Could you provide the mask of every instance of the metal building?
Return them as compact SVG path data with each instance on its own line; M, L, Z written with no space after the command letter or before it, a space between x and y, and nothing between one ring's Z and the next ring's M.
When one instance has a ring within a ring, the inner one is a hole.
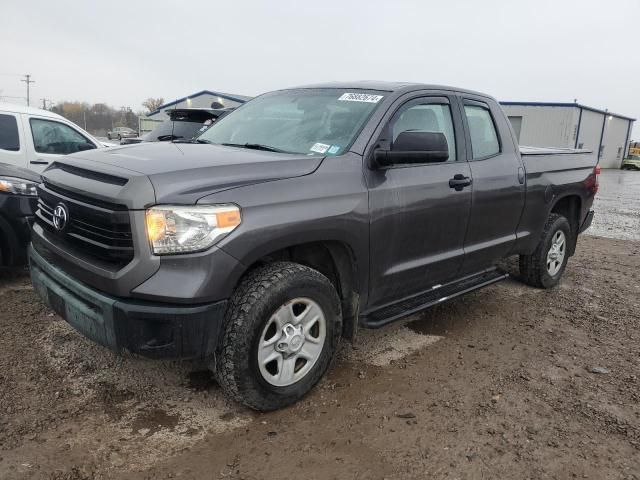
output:
M601 168L619 168L628 150L629 138L635 119L621 115L575 103L517 102L500 102L511 122L520 145L571 148L584 148L597 152Z
M195 107L206 108L220 108L220 105L225 108L236 107L252 98L248 96L224 93L206 90L202 90L189 96L184 97L165 104L161 106L156 110L148 114L147 118L164 120L168 117L163 113L170 109L177 108L191 108Z

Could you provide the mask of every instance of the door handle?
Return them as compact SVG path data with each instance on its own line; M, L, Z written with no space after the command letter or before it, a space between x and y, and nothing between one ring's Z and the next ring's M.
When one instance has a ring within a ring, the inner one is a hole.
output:
M34 160L30 161L30 164L39 165L48 165L49 163L49 162L42 160Z
M520 184L524 184L525 180L525 172L523 167L519 167L518 172L518 180Z
M453 178L449 180L449 188L453 188L457 191L460 191L464 188L472 184L472 179L461 174L456 174Z

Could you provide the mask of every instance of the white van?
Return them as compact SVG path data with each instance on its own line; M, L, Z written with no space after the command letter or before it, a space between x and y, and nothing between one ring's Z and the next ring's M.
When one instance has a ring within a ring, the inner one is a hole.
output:
M85 150L113 146L107 143L101 142L87 132L58 114L46 110L4 103L0 103L0 163L5 163L24 168L40 173L51 163L61 156Z

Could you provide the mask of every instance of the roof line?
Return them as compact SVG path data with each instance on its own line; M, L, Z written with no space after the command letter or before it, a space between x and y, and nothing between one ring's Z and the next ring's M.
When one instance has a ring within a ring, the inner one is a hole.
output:
M147 116L150 116L160 112L163 109L181 102L191 98L195 98L203 95L208 94L214 95L220 98L237 102L241 103L245 103L247 100L208 90L204 90L181 98L167 103L162 105L155 110L147 114Z
M595 108L578 103L558 102L534 102L512 101L500 101L500 105L513 106L537 106L546 107L544 106L553 107L573 107L578 108L623 119L632 121L636 121L636 119L631 117L626 116L612 112Z

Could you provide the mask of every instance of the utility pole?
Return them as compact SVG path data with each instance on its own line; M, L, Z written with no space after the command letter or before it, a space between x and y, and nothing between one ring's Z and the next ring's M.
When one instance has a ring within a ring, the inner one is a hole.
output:
M30 104L30 85L31 83L35 83L35 81L30 80L31 75L30 74L25 74L24 77L26 78L21 80L21 81L26 83L27 87L27 106L31 105Z
M45 110L47 110L47 101L49 104L49 106L51 106L53 102L51 99L43 98L39 99L42 101L42 108Z

